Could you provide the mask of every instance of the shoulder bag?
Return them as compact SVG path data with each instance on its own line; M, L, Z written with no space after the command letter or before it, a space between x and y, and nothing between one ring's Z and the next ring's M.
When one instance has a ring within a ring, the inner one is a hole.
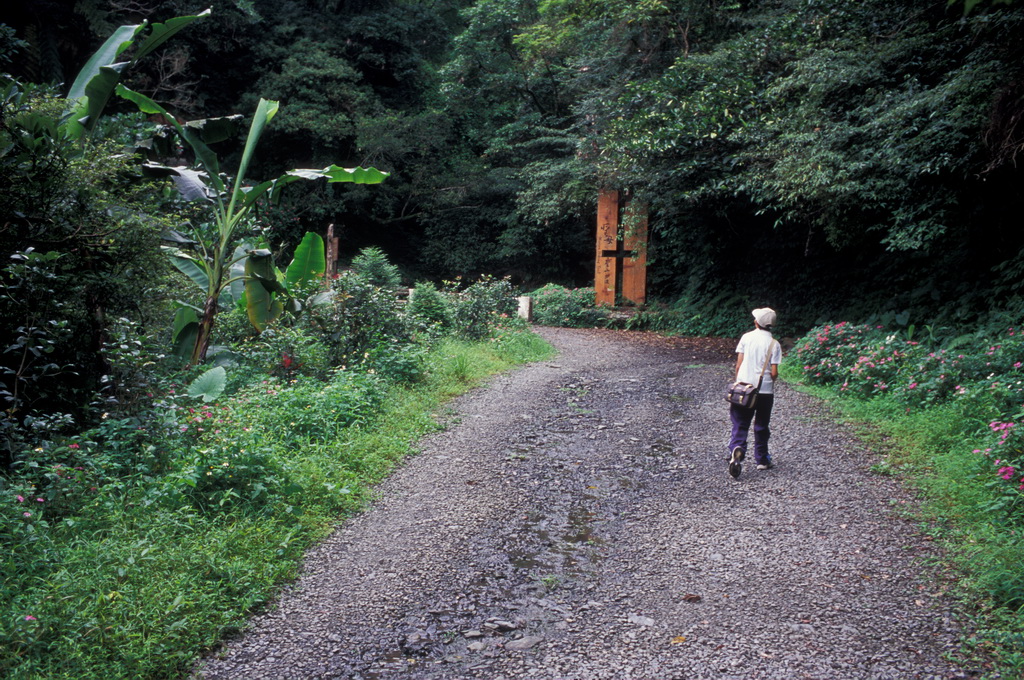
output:
M746 408L753 408L761 386L763 381L763 375L770 361L775 342L774 339L768 349L765 360L760 373L758 382L756 386L752 384L738 381L730 385L725 396L725 400L731 404Z

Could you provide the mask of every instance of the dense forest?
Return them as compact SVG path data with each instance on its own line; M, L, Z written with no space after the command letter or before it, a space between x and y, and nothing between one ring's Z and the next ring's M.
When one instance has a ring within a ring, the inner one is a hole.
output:
M492 274L532 287L551 281L580 287L592 283L596 196L601 186L629 191L651 204L650 283L654 297L684 310L717 309L728 315L754 304L773 304L799 329L841 315L915 323L963 323L1015 304L1021 292L1024 199L1018 157L1024 143L1023 9L1019 3L881 0L864 2L667 0L480 0L289 1L231 0L212 3L212 15L177 34L162 50L132 66L124 81L187 120L250 112L260 97L281 101L282 112L266 134L253 176L275 175L288 167L371 165L392 175L373 191L316 186L293 190L264 218L277 257L286 257L305 231L323 232L333 222L341 233L343 258L368 245L381 246L411 280ZM197 13L205 7L184 2L48 1L8 5L0 57L16 78L38 83L66 83L115 26ZM5 209L4 251L30 246L10 204ZM720 330L708 319L693 330Z

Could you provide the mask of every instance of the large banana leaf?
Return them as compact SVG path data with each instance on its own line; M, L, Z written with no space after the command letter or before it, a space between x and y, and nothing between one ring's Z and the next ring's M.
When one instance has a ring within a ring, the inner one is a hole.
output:
M196 283L204 293L209 293L210 281L207 271L192 257L174 249L169 249L172 265Z
M196 310L190 307L182 306L176 310L173 322L172 345L172 354L187 359L190 355L195 344L199 328L199 319Z
M295 169L274 180L265 182L249 190L245 196L245 206L253 203L268 190L270 201L277 202L282 188L298 180L311 180L326 178L329 183L342 182L347 182L359 184L374 184L383 182L390 174L373 168L345 168L335 165L322 169Z
M233 115L187 121L184 125L185 129L194 130L198 133L202 141L207 144L211 144L231 138L238 134L242 122L245 118L240 114L231 114Z
M192 148L200 162L208 173L210 183L218 194L223 193L224 187L219 175L219 161L215 153L203 142L199 131L188 129L181 125L173 115L147 96L129 89L123 85L119 84L115 88L118 95L134 103L144 113L152 115L161 115L167 124L171 125L182 139L186 141Z
M164 23L151 24L149 35L142 43L130 62L116 62L117 58L135 43L140 34L149 24L127 25L119 27L92 56L78 73L68 93L69 106L65 128L69 135L76 139L93 130L102 112L120 81L122 72L127 65L135 63L158 47L175 34L193 22L210 14L212 10L208 9L199 14L174 18Z
M200 200L211 201L210 189L204 180L207 174L187 168L175 168L171 178L175 186L183 198L188 201L196 201Z
M237 198L242 198L242 209L257 199L259 195L253 196L252 201L248 200L248 196L254 192L243 193L242 188L245 174L263 130L279 109L279 102L261 98L254 115L238 169L228 209L228 216L233 217Z
M229 269L229 288L232 301L237 304L245 294L244 282L245 274L245 262L248 252L254 249L249 242L243 242L237 246L233 254Z
M68 100L75 101L85 96L88 83L99 73L100 69L113 63L126 49L132 45L139 32L144 28L146 24L125 25L118 28L92 56L80 70L67 95Z
M210 15L212 10L209 8L198 14L173 18L163 23L152 23L150 34L139 47L133 59L133 63L146 56L175 34L195 21L199 19Z
M192 307L186 306L181 306L176 310L173 322L172 335L172 339L177 340L182 333L187 332L189 325L197 325L199 320L196 311Z
M120 81L122 72L129 62L121 62L102 66L99 71L87 84L85 90L85 96L78 100L79 104L72 113L73 118L67 124L66 128L71 136L76 139L80 137L82 132L93 130L103 110L107 104L116 85Z
M284 305L273 291L270 282L277 282L276 269L273 264L272 255L269 250L257 250L251 252L245 262L245 292L247 307L247 314L254 327L261 332L271 323L281 316L284 310Z
M324 241L318 234L307 231L302 240L295 250L294 256L286 271L285 276L287 287L294 294L300 285L322 277L326 269L326 262Z

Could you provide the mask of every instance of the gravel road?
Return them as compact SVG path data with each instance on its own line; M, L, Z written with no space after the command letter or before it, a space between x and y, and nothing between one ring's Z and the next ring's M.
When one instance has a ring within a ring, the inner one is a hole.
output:
M968 678L976 674L943 658L955 650L959 632L953 606L922 573L933 548L899 512L911 499L895 481L870 474L871 457L849 432L833 423L819 401L778 386L771 443L776 469L758 472L749 464L735 481L727 473L728 412L721 395L730 376L735 341L689 341L629 332L541 328L537 330L560 350L558 358L509 372L455 401L449 428L422 441L421 450L381 486L372 509L344 523L326 542L310 552L302 577L284 593L277 607L254 619L249 630L203 661L195 673L199 678L502 679L542 680L797 679L878 679Z

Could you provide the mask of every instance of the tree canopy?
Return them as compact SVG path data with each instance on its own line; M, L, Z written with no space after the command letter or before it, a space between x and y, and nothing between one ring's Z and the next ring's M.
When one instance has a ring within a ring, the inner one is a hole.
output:
M650 280L654 296L669 300L773 303L808 325L840 311L964 319L1015 303L1021 291L1022 201L1019 155L1024 144L1023 5L1005 0L956 2L779 0L769 2L686 0L409 0L323 2L237 0L213 3L214 18L184 32L132 76L129 85L192 119L248 111L261 97L282 101L282 115L267 137L257 170L262 175L334 161L378 167L392 174L387 184L373 190L318 186L295 192L276 207L269 234L277 250L287 254L304 232L338 221L348 255L369 244L381 247L415 278L483 273L510 274L522 282L586 285L591 281L596 195L601 186L628 189L651 203ZM73 71L113 25L157 17L139 5L130 8L80 0L11 11L4 49L17 77L57 82ZM159 4L161 15L196 11L179 1Z

